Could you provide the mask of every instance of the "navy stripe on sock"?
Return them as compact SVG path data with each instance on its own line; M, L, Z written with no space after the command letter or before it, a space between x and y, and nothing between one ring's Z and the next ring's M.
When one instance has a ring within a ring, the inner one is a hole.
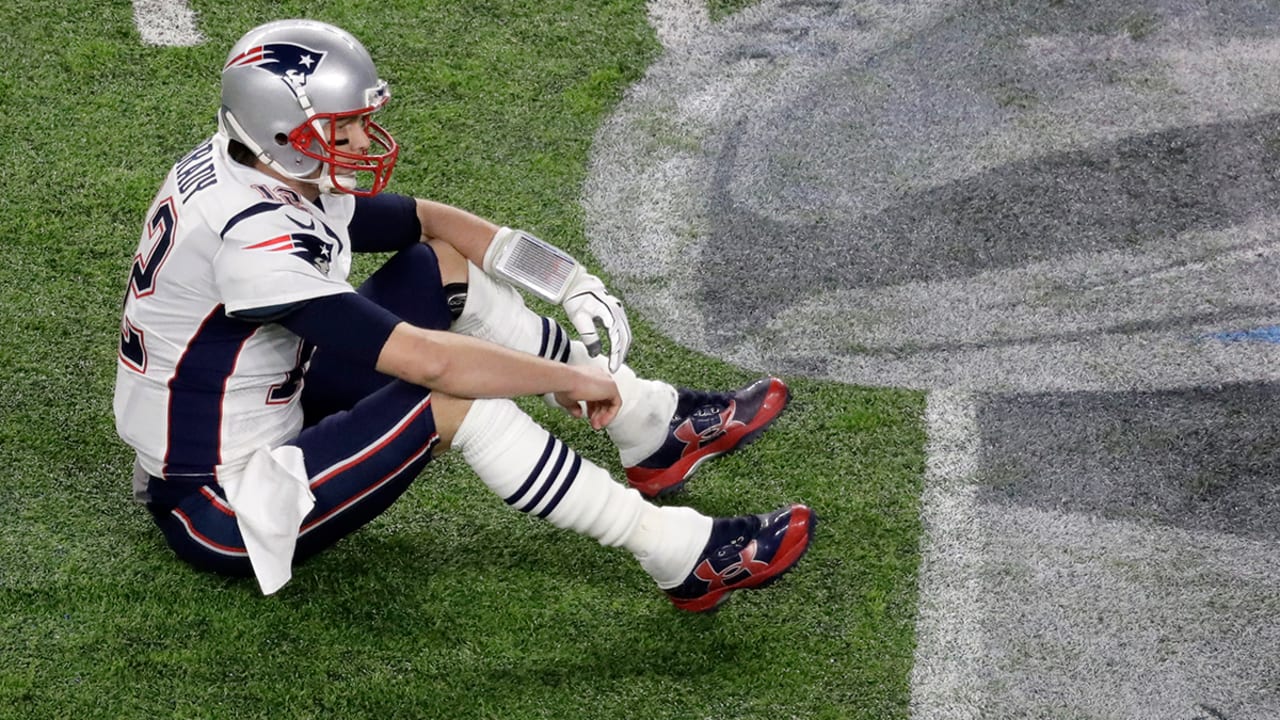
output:
M566 445L559 443L561 449L554 466L532 499L521 507L517 508L522 512L528 513L534 509L551 488L555 485L557 480L560 476L561 470L570 451Z
M559 489L548 504L542 511L538 513L537 517L545 519L557 506L577 477L581 466L581 457L574 453L574 461Z
M541 345L538 354L541 357L546 357L546 352L549 341L550 333L550 320L544 316L542 319L542 336Z
M559 360L562 363L568 363L570 358L571 343L567 337Z
M554 329L554 342L550 353L544 357L550 359L554 359L560 354L560 350L564 337L564 332L558 323L550 323Z
M554 436L549 436L547 443L542 454L537 463L525 481L517 491L503 499L507 504L513 505L526 493L536 480L541 473L557 441Z

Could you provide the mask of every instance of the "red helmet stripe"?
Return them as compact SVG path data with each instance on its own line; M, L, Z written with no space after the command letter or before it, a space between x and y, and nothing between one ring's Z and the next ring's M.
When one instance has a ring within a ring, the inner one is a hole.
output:
M247 66L262 60L264 56L264 50L263 46L257 46L248 49L239 55L233 58L224 66L224 70L233 66Z

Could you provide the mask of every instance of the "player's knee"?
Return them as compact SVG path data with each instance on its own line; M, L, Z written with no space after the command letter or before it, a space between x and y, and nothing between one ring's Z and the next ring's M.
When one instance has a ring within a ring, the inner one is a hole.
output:
M439 240L432 240L427 243L436 255L443 285L448 285L454 283L468 283L468 260L449 243Z
M469 271L468 261L450 244L437 240L433 240L428 243L435 254L445 297L452 320L456 320L461 316L467 300Z
M449 449L455 436L473 401L469 399L457 397L433 390L431 394L431 408L439 440L434 452L438 455Z

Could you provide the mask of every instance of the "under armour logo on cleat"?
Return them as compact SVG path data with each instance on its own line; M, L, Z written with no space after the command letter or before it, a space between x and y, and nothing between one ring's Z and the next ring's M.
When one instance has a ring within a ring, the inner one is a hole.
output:
M734 418L736 411L736 401L730 401L729 405L721 412L714 414L717 418L716 422L704 428L700 431L694 428L694 417L690 417L677 427L673 434L674 438L685 444L680 456L682 457L696 451L703 445L720 437L733 427L746 425Z
M767 569L768 563L764 561L759 561L755 559L758 548L756 540L752 540L740 553L738 559L719 571L715 570L709 560L704 559L694 571L694 576L704 582L708 583L708 592L723 588L752 576Z

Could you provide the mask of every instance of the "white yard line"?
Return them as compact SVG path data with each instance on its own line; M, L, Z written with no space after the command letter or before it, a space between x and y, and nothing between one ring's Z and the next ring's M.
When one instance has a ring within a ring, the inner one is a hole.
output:
M934 390L928 396L925 419L928 436L925 485L922 497L923 532L919 576L919 603L917 621L917 646L911 680L911 715L918 720L946 720L978 718L981 705L977 696L975 665L983 655L980 620L984 615L977 573L984 535L975 513L976 476L979 442L974 394L964 390Z
M196 27L196 16L184 0L133 0L132 5L135 24L145 44L160 46L194 46L203 43L205 39Z

